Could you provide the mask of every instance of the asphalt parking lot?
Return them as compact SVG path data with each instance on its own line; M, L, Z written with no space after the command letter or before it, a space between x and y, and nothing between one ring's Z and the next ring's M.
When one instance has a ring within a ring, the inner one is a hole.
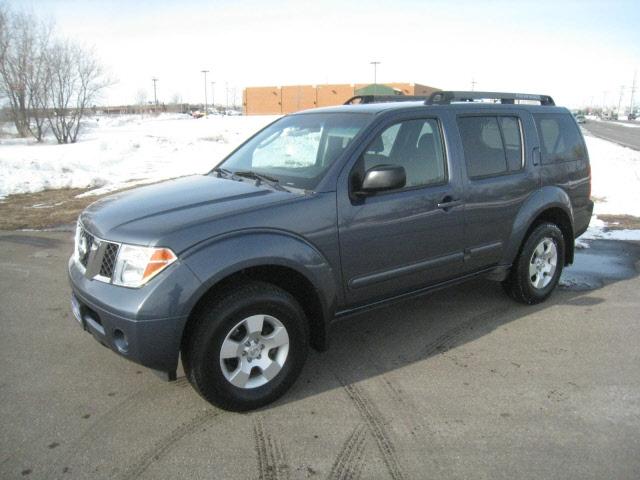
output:
M242 414L224 412L205 403L183 379L165 384L150 372L115 355L82 331L70 314L65 265L72 246L70 232L0 232L0 478L59 479L212 479L426 479L430 478L523 479L529 478L640 479L640 280L638 276L640 245L598 240L577 255L576 266L566 273L565 286L545 304L529 308L512 303L495 283L477 281L346 321L335 329L332 348L324 354L312 353L300 379L285 397L263 410Z

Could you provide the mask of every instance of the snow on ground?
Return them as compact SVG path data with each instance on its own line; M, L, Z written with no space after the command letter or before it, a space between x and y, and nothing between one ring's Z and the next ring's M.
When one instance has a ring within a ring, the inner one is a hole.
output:
M585 138L591 162L592 176L592 197L595 201L595 214L625 214L640 217L640 151L636 151L593 136L586 136Z
M195 120L188 115L164 114L156 117L133 115L110 117L96 117L87 120L87 128L76 144L58 145L52 139L41 145L30 139L0 139L0 198L8 194L32 192L53 188L74 187L101 187L96 193L114 190L130 184L151 182L163 179L197 173L205 173L215 166L223 157L254 132L278 117L264 116L212 116Z
M607 230L607 224L595 215L594 215L591 220L588 230L576 241L576 246L579 248L587 248L588 244L584 243L583 240L603 239L614 240L640 241L640 230L627 229L615 230Z
M27 139L0 138L0 197L15 193L34 192L50 188L75 187L96 187L89 194L99 194L135 184L146 183L179 176L209 171L230 151L260 128L274 120L277 116L212 116L196 120L187 115L164 114L156 117L133 115L90 118L87 122L87 129L76 144L59 145L50 140L43 145ZM640 152L588 135L586 139L592 166L592 196L596 202L594 212L596 216L604 214L640 216ZM585 238L640 239L640 231L626 230L605 231L605 223L594 217ZM10 131L10 126L4 125L4 132Z

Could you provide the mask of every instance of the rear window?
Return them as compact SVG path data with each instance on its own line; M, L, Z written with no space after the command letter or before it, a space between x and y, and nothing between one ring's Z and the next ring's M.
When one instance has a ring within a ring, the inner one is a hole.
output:
M469 178L478 178L501 175L507 173L520 170L523 166L522 157L522 139L520 123L517 117L505 116L474 116L470 117L458 117L458 124L461 136L467 168Z
M547 164L552 163L581 160L585 157L585 148L577 126L571 116L567 114L534 114L534 117L540 140L542 162Z

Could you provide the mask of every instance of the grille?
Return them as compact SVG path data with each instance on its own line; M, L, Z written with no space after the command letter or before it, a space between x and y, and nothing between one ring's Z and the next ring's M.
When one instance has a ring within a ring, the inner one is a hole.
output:
M119 245L114 243L107 243L105 247L100 270L100 275L107 278L111 278L113 274L117 256L119 249Z
M80 236L79 240L81 245L82 243L84 248L79 249L79 261L86 269L87 265L89 256L94 241L94 237L82 228L80 230Z

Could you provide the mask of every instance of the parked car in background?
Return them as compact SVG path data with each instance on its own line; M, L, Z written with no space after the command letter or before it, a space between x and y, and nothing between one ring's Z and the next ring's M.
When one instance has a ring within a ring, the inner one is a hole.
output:
M586 123L586 117L582 114L579 114L575 115L576 120L578 124L582 124Z
M586 231L592 214L590 163L584 140L572 114L545 95L480 92L436 92L426 101L350 105L310 110L282 117L255 134L206 175L185 177L112 195L89 206L78 219L74 253L69 262L72 310L81 327L119 355L175 379L180 355L188 381L207 401L229 410L245 410L260 407L283 395L300 374L310 345L320 351L328 348L333 321L477 277L499 281L512 298L527 305L545 301L557 286L563 267L574 262L574 239ZM476 102L490 98L500 103ZM536 101L541 105L517 103Z

